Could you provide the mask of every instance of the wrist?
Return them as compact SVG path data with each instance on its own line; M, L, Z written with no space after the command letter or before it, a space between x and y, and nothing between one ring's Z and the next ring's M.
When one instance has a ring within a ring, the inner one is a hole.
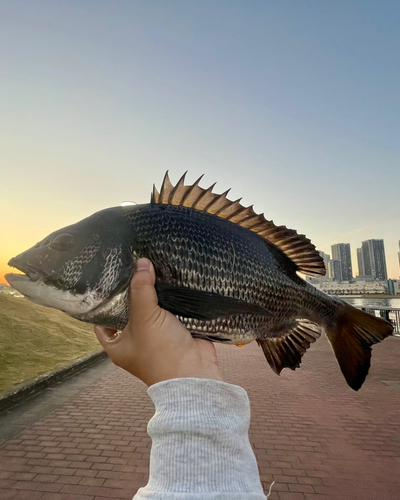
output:
M256 460L248 439L248 432L250 420L250 406L246 391L240 387L220 381L195 378L183 378L164 381L149 387L148 393L155 405L155 413L148 425L148 432L152 440L149 484L138 492L138 499L176 499L217 498L223 500L240 500L244 498L255 500L265 499L259 477Z
M175 380L210 380L219 382L223 382L222 373L218 369L214 372L210 371L204 372L200 372L196 370L191 371L185 370L181 372L179 370L173 374L169 374L165 376L152 376L145 379L147 380L142 379L146 384L149 388L161 383L167 382Z
M208 368L204 370L195 369L187 369L177 370L175 376L164 380L177 379L194 379L213 380L223 382L223 377L221 372L217 365L212 368ZM158 381L161 382L162 380Z
M161 381L150 386L147 391L155 406L157 411L161 411L167 407L169 412L173 409L182 413L186 412L184 406L197 406L200 408L207 406L213 410L222 411L222 415L225 417L225 411L233 412L237 412L246 417L250 417L249 401L247 393L242 387L219 380L202 377L181 377Z
M139 378L140 378L149 386L165 381L173 379L188 378L207 379L219 381L223 380L222 372L219 369L217 357L214 345L210 341L204 340L199 340L193 341L190 337L188 345L182 344L171 346L171 342L166 345L161 345L155 354L152 351L151 356L143 356L133 365L136 371L141 367ZM137 376L136 372L130 372Z

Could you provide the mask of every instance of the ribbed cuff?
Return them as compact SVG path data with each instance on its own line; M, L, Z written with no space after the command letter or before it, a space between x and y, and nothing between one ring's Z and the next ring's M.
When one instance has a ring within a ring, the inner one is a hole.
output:
M149 387L148 392L156 407L156 412L148 425L148 432L153 441L150 462L150 477L147 486L138 491L135 500L147 499L156 500L161 499L169 500L226 499L235 500L244 499L261 500L265 499L260 482L256 460L248 439L248 432L250 420L250 407L247 393L240 387L223 382L206 379L187 378L167 380Z

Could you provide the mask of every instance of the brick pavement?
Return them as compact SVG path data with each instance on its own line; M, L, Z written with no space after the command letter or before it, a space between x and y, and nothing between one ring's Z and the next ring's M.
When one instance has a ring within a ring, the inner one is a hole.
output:
M252 422L250 436L258 461L262 481L267 493L271 481L275 481L269 500L400 500L400 388L399 375L400 339L391 338L374 348L372 368L363 388L356 394L345 384L327 341L321 338L304 356L301 370L285 370L279 378L270 369L255 342L243 348L216 346L226 381L241 385L248 391L252 405ZM143 384L111 364L105 374L41 416L20 433L15 435L0 447L0 499L28 500L84 500L131 499L136 490L147 482L150 444L145 427L154 410Z

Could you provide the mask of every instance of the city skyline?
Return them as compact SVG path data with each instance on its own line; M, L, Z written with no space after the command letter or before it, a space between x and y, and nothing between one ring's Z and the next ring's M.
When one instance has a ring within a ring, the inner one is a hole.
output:
M326 276L338 281L350 281L354 278L362 277L369 278L380 281L385 281L389 279L397 279L388 275L387 269L385 248L383 239L369 239L361 242L361 247L356 248L358 273L353 273L352 269L351 252L351 245L348 243L338 243L331 246L331 255L319 250L320 255L324 261L325 267L327 271ZM400 250L398 253L400 267ZM400 249L400 239L399 241L399 251Z
M384 239L389 278L400 277L398 254L400 234L399 103L400 67L395 63L400 43L398 24L398 1L364 2L353 0L330 2L282 2L207 0L200 2L103 0L99 5L77 0L50 2L43 0L20 0L0 6L0 29L2 90L0 94L0 165L2 184L0 203L0 282L4 282L3 274L11 271L6 262L56 230L126 200L148 204L153 183L160 187L166 169L175 183L187 169L189 183L205 173L200 185L207 187L216 182L215 193L232 188L230 197L250 206L267 218L307 236L319 250L330 253L332 245L342 242L350 243L353 266L357 261L356 251L366 239Z
M377 240L384 240L385 254L388 279L400 279L400 241L395 236L389 239L392 245L386 245L386 238L373 238L369 232L363 230L363 232L357 231L349 236L348 234L344 234L350 245L351 260L353 268L353 276L358 278L359 272L359 260L358 251L362 245L362 241ZM332 248L333 244L325 244L324 246L316 246L320 252L324 253ZM357 238L356 233L363 234L363 238ZM342 243L338 238L334 244ZM331 252L327 254L331 259ZM399 245L399 249L397 249L397 244Z

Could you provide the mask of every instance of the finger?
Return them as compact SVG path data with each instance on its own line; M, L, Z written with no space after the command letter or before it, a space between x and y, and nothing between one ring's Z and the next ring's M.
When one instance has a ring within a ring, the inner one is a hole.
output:
M100 343L106 352L109 353L110 349L112 349L115 344L119 341L121 337L120 332L115 329L108 328L103 326L94 325L94 331Z
M124 331L119 331L102 326L95 325L94 328L95 333L98 339L111 361L116 365L129 371L135 375L135 368L134 351L131 339L129 335L124 335Z
M146 321L146 319L154 315L155 312L158 308L158 299L156 291L154 287L155 281L155 274L153 266L150 260L142 258L137 261L135 271L131 281L130 290L130 321L136 323Z

